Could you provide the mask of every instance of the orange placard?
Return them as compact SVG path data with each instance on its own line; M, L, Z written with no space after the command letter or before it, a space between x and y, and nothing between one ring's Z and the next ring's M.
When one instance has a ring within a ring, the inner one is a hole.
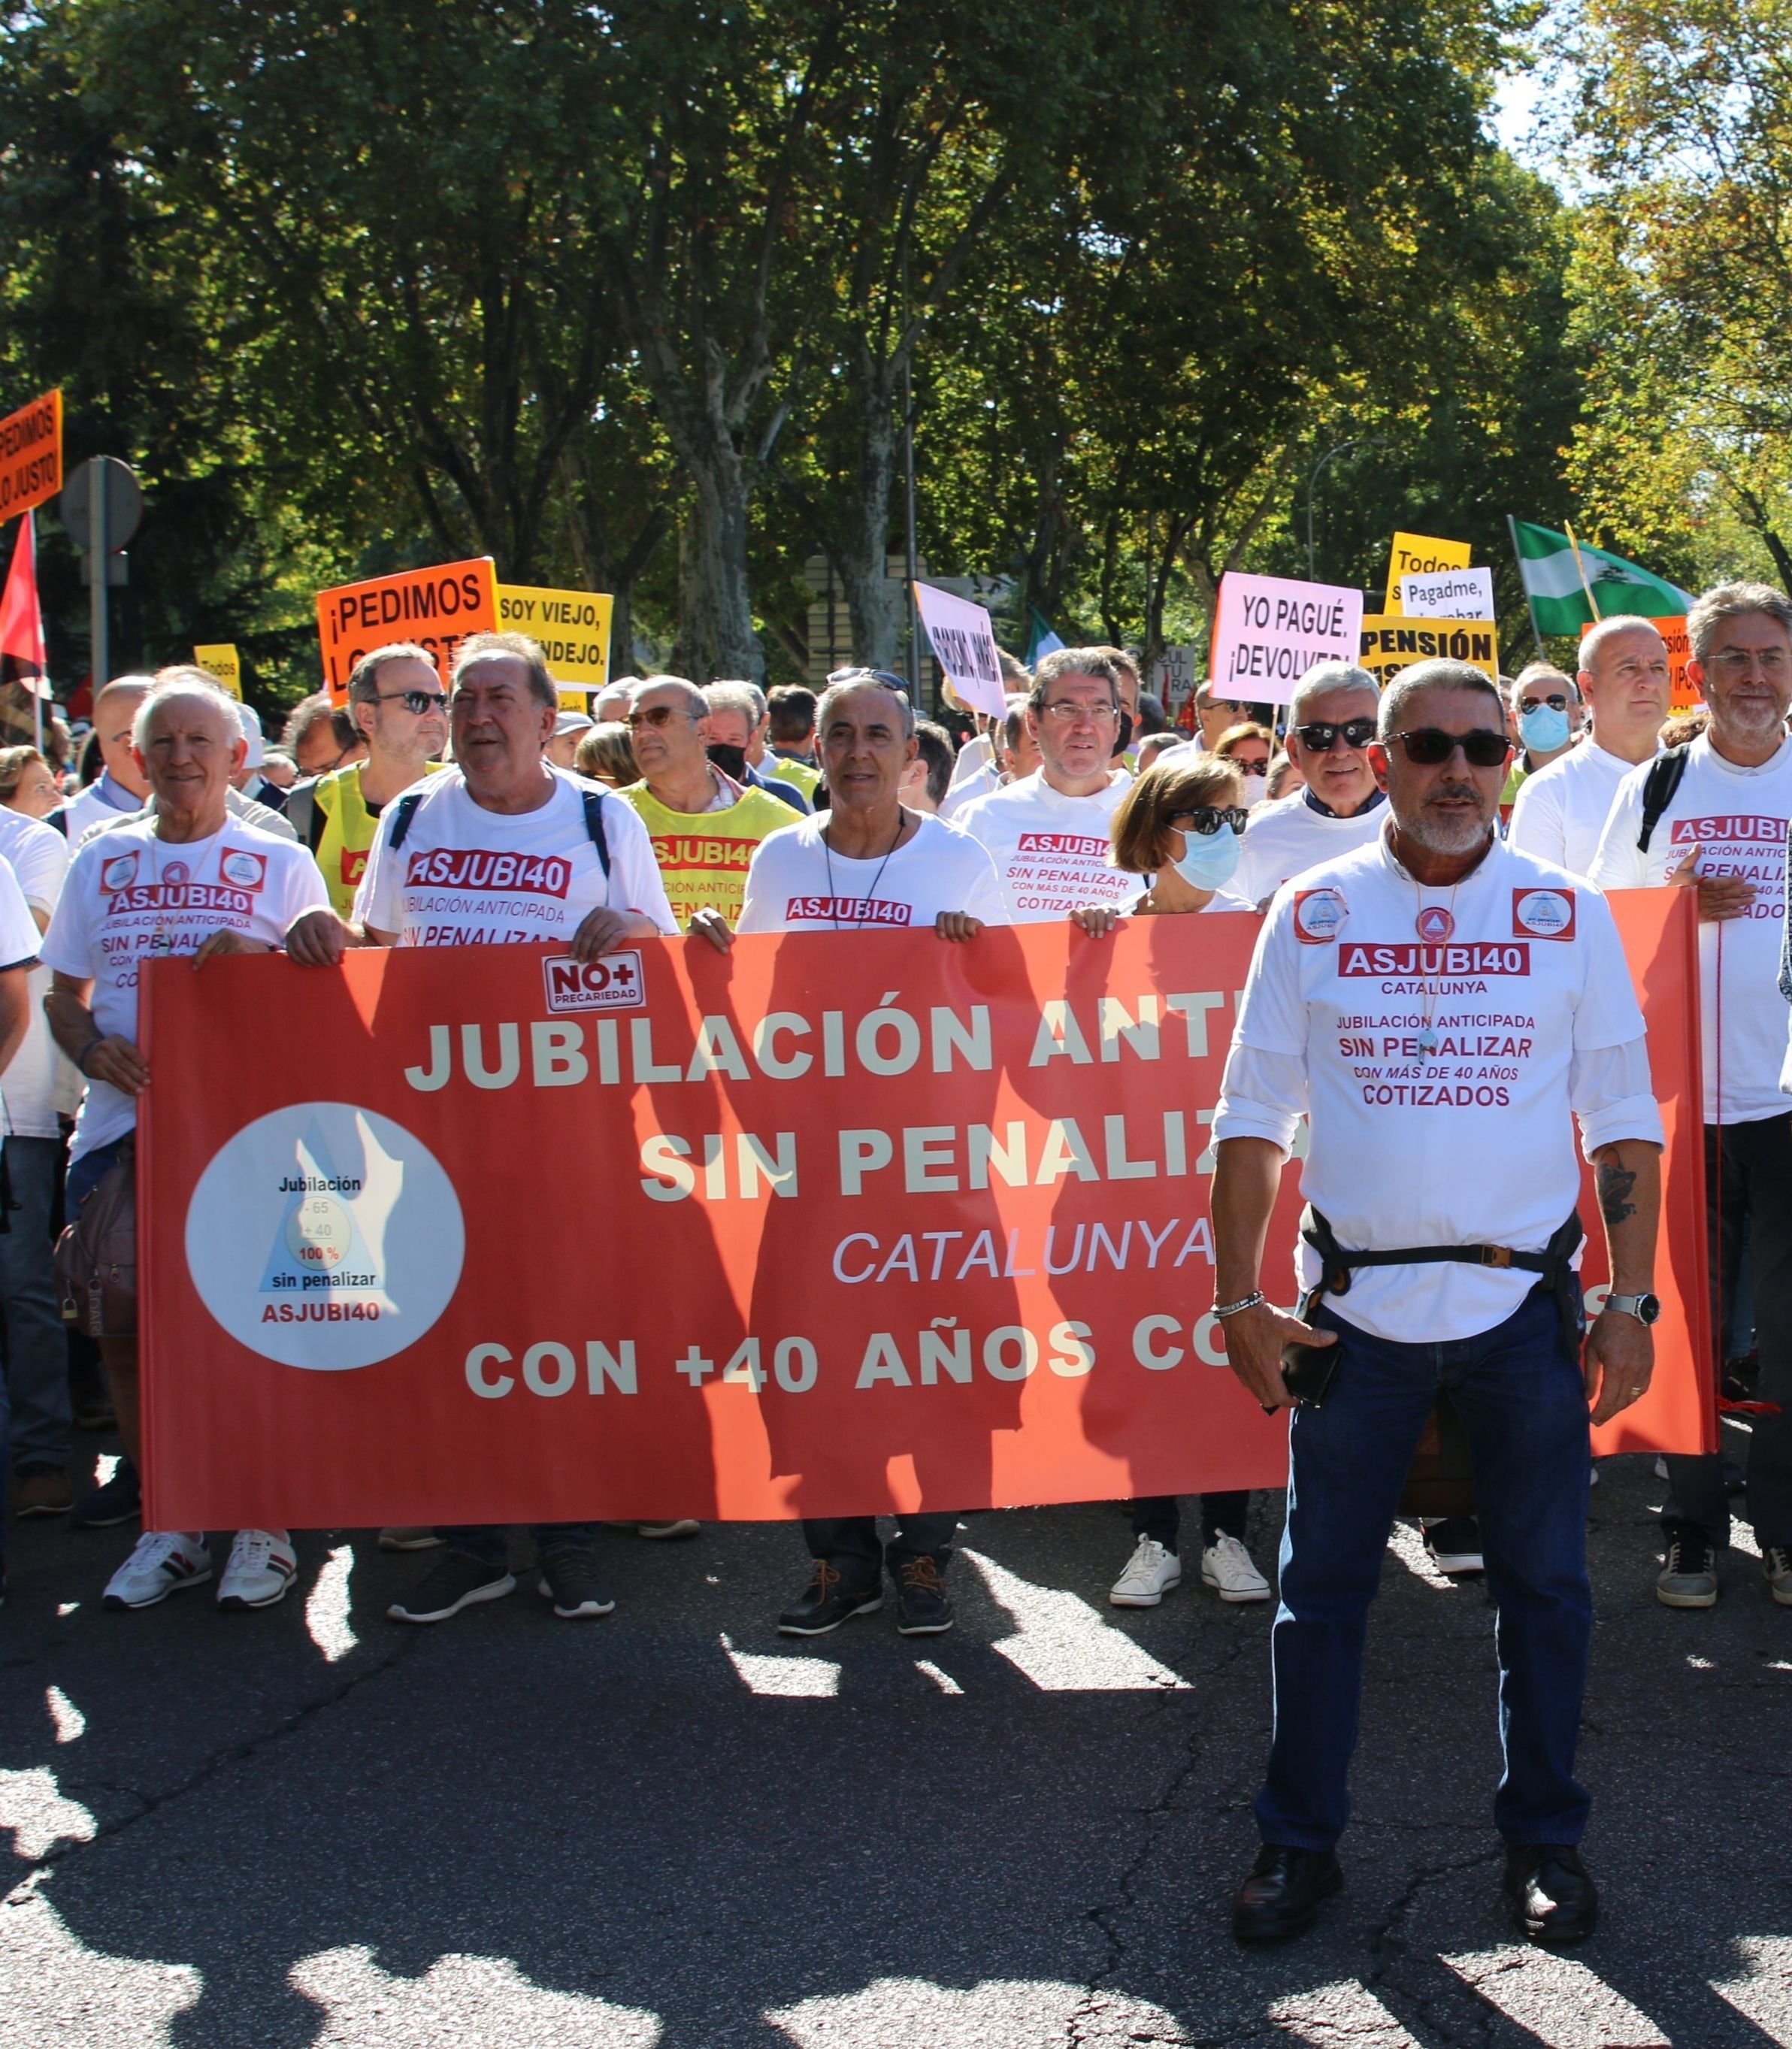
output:
M1701 708L1702 700L1685 673L1691 651L1686 618L1684 615L1644 620L1638 615L1638 622L1651 624L1660 632L1668 651L1670 671L1670 711L1677 713ZM1584 622L1580 628L1582 640L1592 628L1593 622Z
M359 951L327 973L261 956L146 969L144 1046L155 1071L139 1144L149 1521L157 1527L325 1526L693 1516L744 1519L1070 1501L1281 1484L1287 1438L1231 1376L1215 1319L1207 1126L1258 920L1239 915L1132 921L1102 943L1063 926L989 930L963 947L919 932L741 938L725 957L702 942L652 941L585 968L541 946ZM1661 1372L1622 1448L1706 1444L1697 1046L1687 892L1658 891L1620 914L1657 1032L1657 1075L1672 1112ZM1286 1299L1299 1199L1296 1171L1285 1174L1265 1281ZM328 1082L300 1096L320 1044L332 1049Z
M334 702L346 702L348 680L356 663L366 654L386 643L401 641L418 643L433 655L445 688L455 651L461 641L474 633L498 630L498 607L494 561L480 558L428 569L402 572L318 593L316 603L325 680Z
M61 391L56 389L0 419L0 523L13 519L57 496L63 481L63 411Z

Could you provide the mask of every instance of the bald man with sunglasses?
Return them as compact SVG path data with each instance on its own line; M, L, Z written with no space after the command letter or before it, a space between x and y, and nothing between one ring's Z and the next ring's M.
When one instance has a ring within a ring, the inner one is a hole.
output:
M1255 1807L1263 1847L1234 1903L1234 1934L1248 1943L1299 1934L1342 1881L1335 1847L1346 1825L1367 1615L1402 1487L1422 1429L1445 1389L1471 1446L1487 1586L1496 1608L1503 1770L1492 1813L1506 1846L1505 1893L1519 1928L1533 1942L1569 1942L1592 1932L1599 1900L1577 1851L1590 1802L1573 1770L1592 1624L1584 1531L1589 1475L1588 1403L1600 1422L1637 1401L1650 1382L1661 1121L1652 1091L1642 1021L1609 908L1598 891L1499 840L1497 807L1510 753L1502 702L1483 673L1456 662L1425 661L1399 673L1382 697L1370 759L1389 801L1374 841L1285 885L1260 933L1213 1123L1216 1303L1234 1373L1268 1410L1291 1406L1289 1493L1273 1650L1275 1715L1268 1772ZM1269 1218L1302 1115L1308 1120L1298 1316L1272 1306L1260 1269ZM1595 1170L1614 1281L1582 1351L1575 1124Z

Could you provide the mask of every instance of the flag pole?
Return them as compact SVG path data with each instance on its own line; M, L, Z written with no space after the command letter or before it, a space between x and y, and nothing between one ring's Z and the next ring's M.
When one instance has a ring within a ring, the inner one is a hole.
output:
M1601 615L1584 569L1577 541L1572 533L1572 526L1565 519L1565 531L1574 555L1576 569L1596 623L1600 620Z
M1514 517L1509 513L1506 516L1511 546L1520 573L1521 586L1524 592L1537 656L1540 660L1547 659L1537 618L1534 601L1524 576L1523 566L1524 558L1519 550Z

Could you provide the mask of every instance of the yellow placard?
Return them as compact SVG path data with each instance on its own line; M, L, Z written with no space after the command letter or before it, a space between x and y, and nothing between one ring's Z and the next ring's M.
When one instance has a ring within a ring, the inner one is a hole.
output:
M1397 531L1393 537L1385 605L1386 616L1402 616L1398 582L1401 576L1467 568L1470 562L1471 544Z
M524 633L542 645L552 675L562 689L562 702L568 709L587 709L586 695L608 682L612 598L608 595L569 590L500 585L496 589L500 629Z
M1463 662L1483 671L1497 682L1499 670L1497 632L1492 623L1443 620L1422 620L1391 614L1366 616L1362 621L1362 666L1371 672L1382 687L1401 669L1417 661L1441 657Z
M216 678L235 699L242 702L241 664L238 651L233 643L194 647L193 654L195 664Z

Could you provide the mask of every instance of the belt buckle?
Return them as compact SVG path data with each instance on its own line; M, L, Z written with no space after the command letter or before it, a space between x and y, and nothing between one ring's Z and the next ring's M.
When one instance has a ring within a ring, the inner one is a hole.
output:
M1485 1266L1498 1269L1510 1269L1513 1262L1511 1249L1502 1246L1483 1246L1481 1254L1481 1263Z

